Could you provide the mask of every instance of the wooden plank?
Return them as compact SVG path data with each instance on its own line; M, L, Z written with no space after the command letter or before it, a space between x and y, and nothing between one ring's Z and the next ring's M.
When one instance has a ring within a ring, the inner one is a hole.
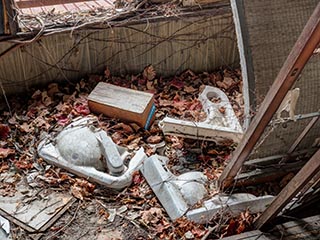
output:
M293 172L295 173L299 171L304 164L306 162L302 161L299 161L301 162L288 163L284 166L279 165L279 167L271 167L263 169L257 169L253 171L239 174L235 177L235 186L247 186L274 181L283 177L288 174L288 173Z
M284 240L295 239L319 239L320 228L319 224L320 220L320 215L315 215L317 216L313 216L302 219L299 219L281 224L278 225L270 231L270 234L278 239L280 238Z
M14 5L14 0L4 0L4 2L6 13L8 23L9 29L10 27L10 31L9 33L7 32L5 33L12 35L16 35L16 32L17 34L19 28L18 27L17 17L17 13L13 7Z
M3 23L5 23L4 19L5 21L5 14L3 1L1 0L0 3L0 35L4 34L5 32L5 24Z
M308 124L303 131L292 145L288 151L288 155L289 154L293 153L303 139L308 133L311 129L316 123L319 119L319 116L317 117L312 118L310 122Z
M229 187L233 181L234 176L236 175L260 138L268 124L277 110L287 93L291 88L299 76L305 65L312 55L314 50L320 42L320 4L319 2L314 12L310 18L288 57L261 105L261 106L256 116L249 127L242 141L235 151L231 160L223 172L219 180L220 187Z
M301 219L300 221L300 219L293 221L292 221L277 225L277 228L282 229L287 229L302 225L306 227L308 225L318 225L318 228L320 228L319 224L320 222L320 215L317 215L313 216Z
M269 221L278 215L278 214L297 194L304 186L304 185L308 183L319 170L320 172L320 148L296 175L279 194L271 204L254 223L254 224L258 230L265 225Z
M269 240L272 238L269 238L262 232L258 230L254 230L254 231L247 232L231 236L220 239L222 240Z

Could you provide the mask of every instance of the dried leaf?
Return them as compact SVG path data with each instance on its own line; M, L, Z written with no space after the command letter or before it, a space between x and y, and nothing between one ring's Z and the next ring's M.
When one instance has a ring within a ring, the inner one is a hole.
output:
M219 108L219 112L223 114L225 114L226 110L226 108L222 106L220 107Z
M156 73L152 65L150 65L146 67L143 72L143 77L146 79L150 81L154 79L156 75Z
M47 93L50 98L51 98L56 94L60 92L59 87L58 89L58 85L57 83L53 83L48 86L48 90Z
M187 93L194 93L198 90L196 89L192 86L184 86L184 89L183 90Z
M26 122L23 123L23 124L19 126L20 130L26 133L30 133L30 132L34 131L34 127L30 124L29 124Z
M89 105L80 104L76 104L74 107L74 108L76 111L78 113L82 115L86 115L90 114L90 110L88 106Z
M5 124L0 124L0 139L6 139L8 137L10 130L9 126Z
M169 82L169 85L178 89L178 90L182 90L184 87L184 82L175 78L173 80Z
M153 135L147 138L147 142L151 144L155 144L160 143L163 139L163 137L161 136L155 135L154 137Z
M10 155L15 154L15 150L14 149L6 148L0 148L0 158L5 158L9 156Z
M72 195L78 199L83 200L84 198L82 188L76 185L72 185L74 186L71 186L71 191Z
M16 168L21 169L28 169L26 170L33 168L33 163L30 162L26 160L17 160L19 161L14 161L14 164Z
M76 182L76 184L81 187L86 191L89 193L92 193L94 191L95 187L95 185L91 183L86 180L82 179L78 179L77 177Z
M148 210L144 211L141 211L141 218L143 222L147 224L152 223L156 223L163 217L162 214L162 210L159 208L153 207Z
M132 180L135 185L139 185L140 184L144 181L144 177L140 174L141 173L137 171L135 172L134 172L133 176L133 180Z
M107 79L111 77L111 72L107 66L104 72L105 78L107 78Z
M53 102L51 98L50 96L49 98L47 91L43 91L41 94L42 103L46 106L48 107L49 106L52 104L53 104Z

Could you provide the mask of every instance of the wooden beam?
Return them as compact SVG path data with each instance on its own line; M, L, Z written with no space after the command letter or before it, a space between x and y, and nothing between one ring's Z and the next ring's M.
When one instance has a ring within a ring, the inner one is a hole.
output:
M314 175L316 175L320 170L320 148L304 166L278 195L271 204L254 223L255 227L259 229L265 225L269 221L278 215L278 214L292 199L294 197L302 190L305 185L309 183L309 181L313 179Z
M247 158L260 138L268 124L277 110L288 91L290 90L317 46L320 41L320 3L319 3L311 16L298 39L285 62L274 82L261 105L261 106L243 138L240 144L235 151L231 160L223 172L219 180L219 185L221 188L230 186L233 181L234 176L238 173L244 162Z
M14 0L3 0L4 4L5 14L7 18L6 19L10 31L5 33L11 35L16 35L16 32L17 34L19 28L18 26L17 17L17 13L13 6L15 5Z
M308 133L318 120L319 119L319 115L318 117L315 117L311 119L311 120L299 136L295 141L291 147L290 148L288 152L289 155L293 153L297 147L303 139Z

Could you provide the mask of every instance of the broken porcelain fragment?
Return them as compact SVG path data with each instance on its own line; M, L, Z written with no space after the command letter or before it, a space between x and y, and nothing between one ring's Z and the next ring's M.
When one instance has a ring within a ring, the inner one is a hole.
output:
M264 211L274 198L273 196L268 196L256 197L251 194L243 194L217 195L208 200L201 202L207 194L207 192L205 188L206 178L201 172L190 172L182 174L178 176L173 175L166 166L164 162L158 156L154 155L145 160L141 169L144 176L171 219L174 220L185 215L189 219L195 222L200 223L209 222L214 216L216 214L222 211L227 211L232 214L237 214L248 209L254 213ZM197 203L201 203L200 207L194 209L190 209Z
M189 208L202 199L207 193L204 184L207 180L205 176L200 172L191 172L183 174L177 177L169 171L166 167L164 163L159 161L159 156L154 155L146 159L141 169L142 172L147 181L167 212L171 219L176 219L182 216L186 213Z
M243 131L231 105L227 96L219 89L215 87L207 86L200 95L199 98L207 115L206 121L201 122L197 122L182 120L166 117L159 123L159 125L165 135L175 135L188 138L209 140L210 141L214 141L218 143L225 140L231 140L237 143L242 139ZM212 98L216 100L216 102L211 102Z
M0 232L1 230L0 236L4 235L3 236L3 239L5 239L9 236L10 232L10 224L8 220L0 215Z
M117 146L103 130L93 127L94 119L89 117L77 119L60 132L56 138L51 141L49 137L41 141L38 147L38 151L39 155L51 164L64 168L77 175L91 179L94 181L112 188L121 189L131 184L132 176L133 172L138 170L146 156L142 147L139 149L131 160L127 168L122 162L128 154L124 147Z

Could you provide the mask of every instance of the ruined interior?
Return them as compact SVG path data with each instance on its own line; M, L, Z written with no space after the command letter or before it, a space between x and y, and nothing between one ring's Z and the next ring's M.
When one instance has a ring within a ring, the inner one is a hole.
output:
M255 0L185 0L177 2L157 0L145 1L1 0L0 13L0 239L234 239L319 239L320 119L319 81L320 5L316 0L273 1L267 2Z

